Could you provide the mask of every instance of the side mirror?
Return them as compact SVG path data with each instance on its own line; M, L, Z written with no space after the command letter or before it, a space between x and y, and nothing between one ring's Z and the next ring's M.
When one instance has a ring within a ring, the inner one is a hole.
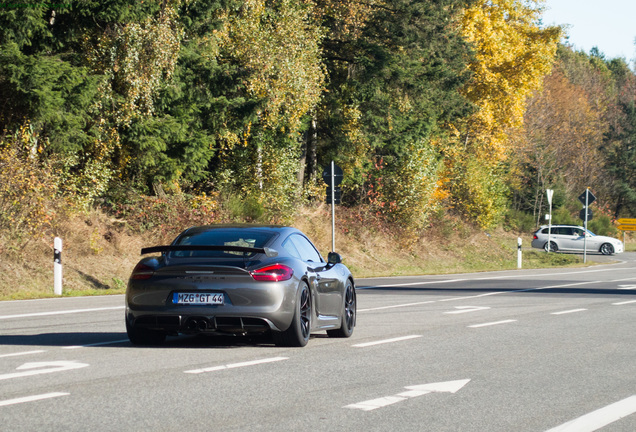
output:
M338 264L342 262L342 258L341 257L338 253L334 252L329 252L328 257L328 263L333 265Z

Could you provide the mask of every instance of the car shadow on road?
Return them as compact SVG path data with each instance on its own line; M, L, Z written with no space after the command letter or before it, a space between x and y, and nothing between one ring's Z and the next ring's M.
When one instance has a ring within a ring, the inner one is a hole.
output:
M443 280L438 287L431 283L423 282L427 287L419 287L416 285L400 287L375 285L373 286L360 286L357 294L359 295L365 292L387 292L404 294L415 293L425 293L433 295L470 295L489 294L494 292L526 294L553 295L557 294L586 295L607 295L636 296L636 289L632 288L626 289L591 287L560 287L557 285L566 285L572 282L564 281L551 282L554 287L527 288L519 287L512 287L504 282L498 281L489 281L489 286L480 288L474 287L454 287L452 288L444 287Z
M71 332L67 333L47 333L31 335L0 335L0 345L27 346L39 347L46 346L68 348L89 347L100 348L141 348L131 344L125 332ZM236 348L248 346L253 347L270 347L274 346L271 336L267 335L253 336L231 336L217 335L213 336L201 335L181 335L179 336L169 336L164 343L158 346L164 348Z

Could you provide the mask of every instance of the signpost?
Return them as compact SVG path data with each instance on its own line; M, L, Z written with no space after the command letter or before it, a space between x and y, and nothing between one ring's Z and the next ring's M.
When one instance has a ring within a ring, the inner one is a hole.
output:
M628 231L636 231L636 219L634 218L621 218L616 221L619 225L616 227L620 230L623 231L623 244L625 244L626 237L625 232Z
M327 184L326 197L326 203L331 204L332 210L332 252L335 252L335 204L340 204L341 190L339 186L343 179L343 170L332 161L330 165L323 171L322 175L323 181Z
M579 200L584 206L580 213L580 217L584 222L585 235L584 240L584 263L586 263L587 230L587 226L588 220L592 219L593 215L590 209L589 210L589 205L593 203L597 199L590 190L589 186L578 198Z
M616 221L619 224L617 228L620 230L625 231L636 231L636 219L630 218L621 218Z
M549 205L549 210L548 231L548 245L547 252L549 253L551 249L551 232L552 210L552 199L554 191L553 189L546 189L546 193Z
M622 224L617 226L617 229L624 231L636 231L636 225L628 225Z

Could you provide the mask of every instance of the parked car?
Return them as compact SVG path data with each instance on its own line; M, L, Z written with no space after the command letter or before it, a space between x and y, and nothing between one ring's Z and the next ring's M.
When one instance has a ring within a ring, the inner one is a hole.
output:
M331 337L350 337L356 323L356 296L354 278L337 253L329 253L328 260L324 259L309 239L300 231L292 227L241 225L218 225L196 227L185 230L170 245L145 248L140 253L155 255L141 259L132 272L127 286L125 323L129 339L133 344L152 345L162 343L168 334L230 334L239 335L271 333L276 344L283 346L306 346L311 332L326 330Z
M533 234L532 247L542 249L548 251L548 246L553 253L560 250L567 251L584 251L584 244L587 252L599 252L605 255L611 255L615 253L622 253L624 250L623 244L620 240L610 237L597 235L588 230L586 231L582 226L568 225L553 225L550 227L545 225ZM548 245L548 235L550 238L550 245Z

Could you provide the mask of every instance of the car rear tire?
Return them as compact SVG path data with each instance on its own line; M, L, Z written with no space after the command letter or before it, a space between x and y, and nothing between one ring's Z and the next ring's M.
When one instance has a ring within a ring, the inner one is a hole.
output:
M146 346L157 345L161 345L165 341L166 337L166 333L138 327L131 325L127 318L126 323L126 328L129 339L133 345Z
M614 246L609 243L603 243L600 248L600 252L604 255L612 255L614 252Z
M552 241L549 242L550 246L550 250L548 250L548 245L547 241L546 244L544 246L544 250L547 252L556 252L558 251L558 247L556 243Z
M346 285L343 305L343 309L341 317L341 328L327 331L328 337L334 337L347 338L351 336L353 332L356 323L357 307L356 295L354 287L351 281L349 280Z
M303 347L307 345L310 337L311 327L312 305L311 291L306 283L301 282L298 292L298 297L296 302L295 311L291 324L287 330L279 332L273 332L274 343L278 346L293 347Z

